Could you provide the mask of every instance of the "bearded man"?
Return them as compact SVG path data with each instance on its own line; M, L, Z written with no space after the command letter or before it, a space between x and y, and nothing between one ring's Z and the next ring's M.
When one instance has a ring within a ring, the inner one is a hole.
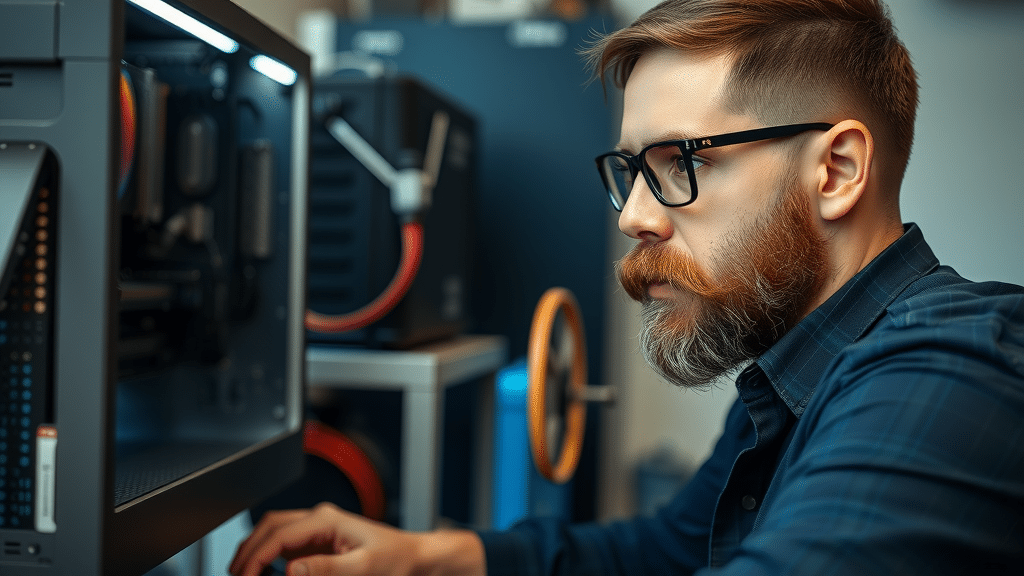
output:
M622 231L639 242L617 267L624 289L643 304L642 348L653 366L677 385L701 387L736 368L738 396L713 454L676 498L655 516L606 524L569 525L550 519L529 519L504 532L438 531L416 535L369 522L329 506L267 515L238 550L232 573L253 576L279 555L289 558L288 576L351 574L462 574L473 575L624 574L779 575L1024 574L1024 288L1004 284L968 282L936 260L917 225L902 223L897 199L911 148L917 99L916 75L883 5L877 0L668 0L626 28L599 39L588 53L599 76L610 75L623 90L622 132L616 149L596 159Z

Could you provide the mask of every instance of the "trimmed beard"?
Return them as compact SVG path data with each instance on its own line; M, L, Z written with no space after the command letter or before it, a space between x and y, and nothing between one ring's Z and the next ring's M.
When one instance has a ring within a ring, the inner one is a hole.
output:
M761 355L801 319L823 286L829 273L826 242L813 227L809 201L799 190L794 176L787 182L776 202L747 229L727 238L720 255L712 262L710 274L701 269L692 258L663 243L640 243L616 265L620 283L632 298L642 303L643 328L640 334L640 347L648 363L667 380L681 387L707 388L722 375ZM649 296L649 286L655 283L667 283L682 296L669 299L654 299Z

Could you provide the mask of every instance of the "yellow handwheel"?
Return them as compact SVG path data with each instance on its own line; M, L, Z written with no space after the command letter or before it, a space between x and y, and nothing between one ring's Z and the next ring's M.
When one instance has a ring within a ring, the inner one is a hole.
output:
M543 477L555 483L564 483L572 477L579 462L585 425L586 412L587 364L582 317L576 300L572 292L564 288L556 287L548 290L542 295L535 310L528 345L528 413L531 447L535 465ZM572 355L569 363L569 376L563 390L548 390L549 371L552 366L550 355L554 325L560 311L564 317L572 347ZM557 462L551 463L548 442L548 428L546 402L550 392L561 394L560 399L565 403L564 434Z

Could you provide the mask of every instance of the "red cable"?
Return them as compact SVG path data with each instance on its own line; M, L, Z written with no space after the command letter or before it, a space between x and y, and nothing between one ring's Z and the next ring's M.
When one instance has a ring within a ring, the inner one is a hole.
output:
M342 433L318 421L306 420L304 428L304 452L322 458L337 467L349 480L354 488L364 516L379 521L385 520L386 502L383 484L372 462L361 449Z
M422 258L424 241L422 224L418 222L409 222L402 225L403 249L402 255L397 271L388 286L376 299L359 310L340 315L330 316L307 310L305 317L305 325L307 329L318 332L345 332L365 327L382 318L396 306L405 295L416 277Z

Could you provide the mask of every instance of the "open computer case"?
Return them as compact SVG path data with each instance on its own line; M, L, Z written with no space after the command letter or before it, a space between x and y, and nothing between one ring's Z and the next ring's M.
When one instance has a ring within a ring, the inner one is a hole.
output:
M0 572L6 576L143 574L231 517L300 477L302 465L306 227L310 88L309 57L257 20L227 0L0 0L0 451Z

